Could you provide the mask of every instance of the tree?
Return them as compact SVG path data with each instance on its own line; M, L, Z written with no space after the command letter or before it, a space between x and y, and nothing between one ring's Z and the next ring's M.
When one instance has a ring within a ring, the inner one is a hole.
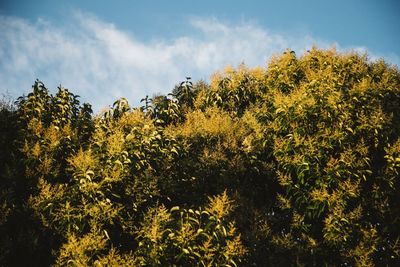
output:
M47 265L206 266L353 266L398 265L400 257L400 135L400 73L396 67L381 60L373 62L365 55L313 48L300 57L290 50L272 58L267 68L229 67L213 76L209 84L202 81L193 84L189 78L177 86L171 94L144 98L144 107L132 108L126 98L119 99L104 113L93 116L90 104L80 104L78 96L60 86L53 96L41 81L36 81L30 94L19 98L15 106L3 104L1 111L0 210L3 215L0 219L0 265Z

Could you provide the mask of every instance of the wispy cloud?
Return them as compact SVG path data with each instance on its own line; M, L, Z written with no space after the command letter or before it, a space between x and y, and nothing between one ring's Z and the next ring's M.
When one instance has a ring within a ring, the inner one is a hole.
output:
M52 90L60 83L82 97L82 100L92 102L97 110L112 104L118 97L126 97L133 104L138 104L140 98L148 94L169 92L177 82L181 81L186 76L191 76L195 79L207 79L213 72L222 68L228 64L235 65L243 62L250 66L265 65L268 58L275 53L279 53L288 47L300 53L315 44L322 48L332 45L309 35L291 36L272 32L251 22L240 23L235 25L224 23L214 18L192 18L188 21L192 28L192 33L172 40L162 40L145 42L136 38L129 33L119 30L115 25L103 21L89 14L75 13L69 26L56 26L48 21L40 19L33 23L16 17L0 16L0 91L8 91L15 97L28 92L34 79L39 78Z

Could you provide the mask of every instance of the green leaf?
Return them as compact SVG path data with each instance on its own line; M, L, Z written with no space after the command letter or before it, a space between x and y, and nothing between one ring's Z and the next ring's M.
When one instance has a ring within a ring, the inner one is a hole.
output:
M170 211L170 212L179 211L180 209L180 207L179 206L175 206L171 208Z

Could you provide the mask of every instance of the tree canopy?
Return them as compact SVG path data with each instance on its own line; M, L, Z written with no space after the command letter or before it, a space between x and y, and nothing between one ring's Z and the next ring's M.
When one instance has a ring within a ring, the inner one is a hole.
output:
M80 104L79 97L61 86L54 95L37 79L30 94L18 98L14 106L2 102L0 117L0 212L0 265L9 266L35 265L76 266L215 266L393 266L400 263L400 74L396 66L387 64L384 60L370 61L366 56L354 52L340 53L334 49L324 50L314 48L300 56L289 50L270 59L266 68L230 67L213 75L209 84L203 81L192 82L190 78L176 86L170 94L143 98L141 107L131 107L126 99L118 99L110 109L94 116L89 103Z

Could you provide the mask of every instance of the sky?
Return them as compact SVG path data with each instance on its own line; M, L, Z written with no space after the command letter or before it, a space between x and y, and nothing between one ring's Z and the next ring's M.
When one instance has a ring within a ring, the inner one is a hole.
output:
M140 99L147 95L166 94L172 90L175 85L189 76L195 81L202 79L208 82L211 75L229 65L234 67L242 63L250 67L266 67L271 56L290 49L300 55L313 46L328 48L334 46L340 51L350 51L367 52L371 61L382 58L390 64L400 65L400 0L347 0L325 1L313 0L239 1L205 0L201 1L161 0L117 0L113 1L99 0L35 0L0 0L0 94L14 98L29 93L34 80L41 79L53 95L60 84L79 96L81 101L91 103L96 112L108 107L120 97L126 97L133 107L139 105Z

